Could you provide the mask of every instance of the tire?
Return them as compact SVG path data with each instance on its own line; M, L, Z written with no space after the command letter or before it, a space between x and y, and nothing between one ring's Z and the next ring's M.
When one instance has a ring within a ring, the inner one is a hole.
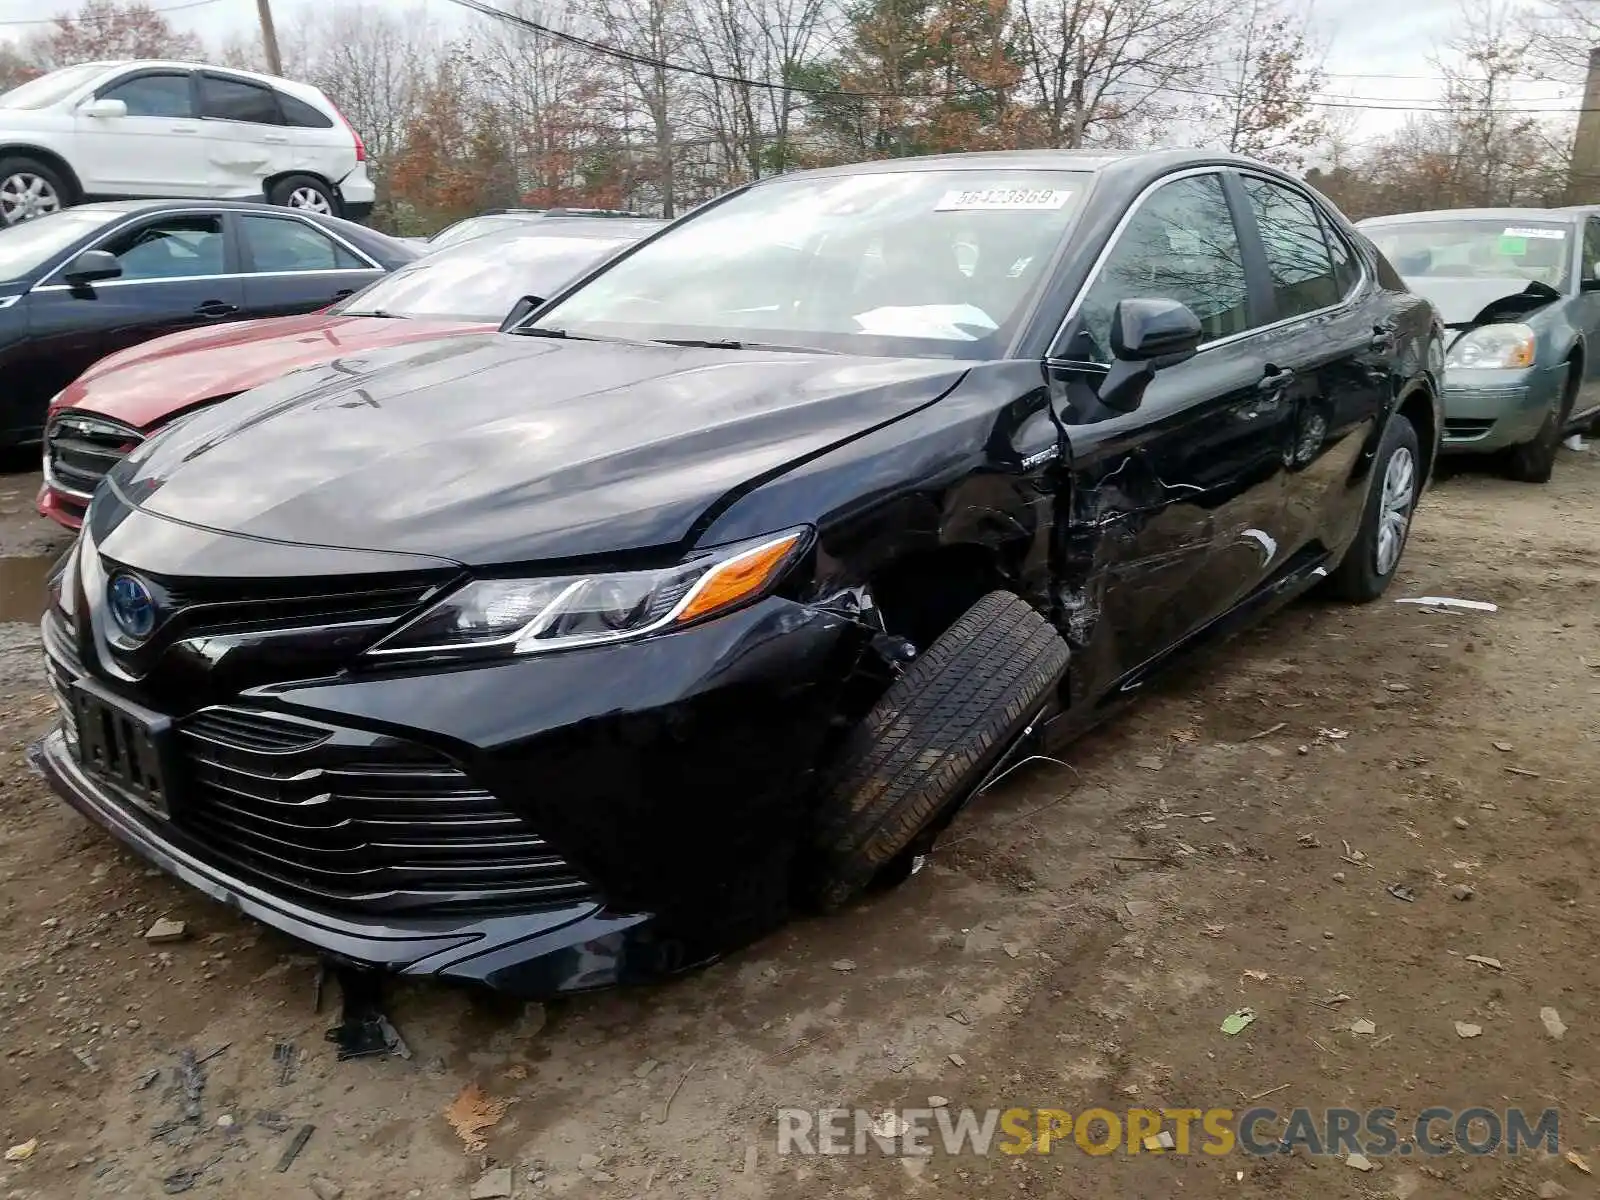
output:
M1504 457L1504 473L1512 480L1530 483L1547 483L1552 476L1558 448L1563 437L1563 430L1575 399L1578 380L1572 376L1571 368L1573 364L1569 361L1569 378L1564 383L1555 406L1547 413L1538 433L1532 441L1511 448Z
M338 206L332 188L320 179L309 175L297 174L284 177L272 185L267 194L268 203L276 206L294 208L327 215L338 215Z
M1401 561L1422 482L1422 462L1417 434L1409 419L1397 412L1393 415L1384 431L1373 467L1372 478L1358 533L1329 580L1334 595L1353 603L1368 603L1380 597L1389 585ZM1385 531L1398 542L1386 541Z
M1035 714L1065 674L1070 651L1053 627L1031 607L1013 594L996 591L983 597L909 666L847 738L829 778L818 817L815 841L819 862L813 899L824 910L836 909L859 893L926 831L951 816Z
M73 191L56 169L35 158L20 155L0 158L0 227L6 227L68 207L73 201Z

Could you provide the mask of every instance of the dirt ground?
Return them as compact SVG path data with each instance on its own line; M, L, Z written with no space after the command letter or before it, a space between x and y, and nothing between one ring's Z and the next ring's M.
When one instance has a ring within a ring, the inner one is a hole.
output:
M1597 1194L1567 1150L1600 1167L1600 972L1594 803L1600 771L1600 448L1563 454L1550 486L1512 485L1479 470L1454 473L1429 492L1392 598L1361 609L1302 602L1155 689L1114 724L1009 780L963 817L926 869L902 888L832 919L801 922L721 964L666 986L529 1007L426 984L395 988L389 1009L414 1056L338 1063L324 1038L337 998L313 1011L314 963L288 943L155 873L56 801L24 765L23 748L49 721L31 618L49 530L28 512L36 474L0 475L0 612L0 766L0 1147L38 1140L31 1158L0 1167L0 1198L158 1196L178 1190L241 1199L311 1196L314 1175L350 1199L465 1196L488 1167L511 1166L516 1196L900 1197L904 1196L1507 1197ZM1397 1107L1403 1125L1426 1106L1559 1109L1561 1154L1385 1158L1363 1173L1330 1156L1085 1155L1068 1141L1048 1156L778 1156L777 1108L922 1106L935 1094L954 1107L1193 1108ZM503 1111L470 1150L442 1114L468 1083ZM177 1067L183 1049L209 1055L197 1121L186 1123ZM1391 599L1428 594L1495 601L1499 612L1432 612ZM158 916L188 921L190 940L155 947L143 935ZM316 1128L285 1173L274 1170L295 1130ZM1236 1037L1221 1032L1222 1018L1247 1005L1257 1018ZM1557 1040L1540 1019L1548 1006L1567 1027Z

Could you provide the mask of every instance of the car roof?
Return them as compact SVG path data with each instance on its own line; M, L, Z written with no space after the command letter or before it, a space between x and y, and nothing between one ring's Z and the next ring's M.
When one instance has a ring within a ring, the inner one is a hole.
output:
M1065 170L1085 172L1098 172L1124 164L1135 163L1157 167L1164 171L1189 165L1235 165L1263 169L1263 164L1241 156L1196 149L1108 150L1025 149L944 154L885 159L791 173L769 179L792 179L796 177L979 169Z
M1491 220L1556 221L1566 223L1575 220L1577 209L1558 209L1527 207L1506 207L1502 208L1444 209L1413 212L1366 218L1357 223L1362 228L1380 224L1433 222L1447 220Z
M85 67L99 67L107 71L131 68L157 70L208 71L241 78L286 91L298 98L327 102L323 93L313 85L285 77L221 65L164 59L115 59L76 64Z

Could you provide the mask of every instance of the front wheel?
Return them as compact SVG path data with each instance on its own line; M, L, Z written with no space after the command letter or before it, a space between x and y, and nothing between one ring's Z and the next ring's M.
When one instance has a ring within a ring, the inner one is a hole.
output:
M1329 577L1334 593L1353 603L1366 603L1381 597L1396 572L1405 547L1423 479L1419 443L1415 429L1404 415L1396 413L1390 420L1381 439L1373 470L1373 484L1370 488L1358 533L1337 569Z
M55 170L38 160L25 156L0 157L0 227L8 227L36 217L51 214L67 206L70 201L67 185Z
M988 593L915 659L846 739L819 810L815 841L819 871L814 897L820 908L833 910L888 873L909 874L914 858L904 855L937 829L965 800L1046 701L1067 670L1068 647L1053 627L1029 605L1011 593Z

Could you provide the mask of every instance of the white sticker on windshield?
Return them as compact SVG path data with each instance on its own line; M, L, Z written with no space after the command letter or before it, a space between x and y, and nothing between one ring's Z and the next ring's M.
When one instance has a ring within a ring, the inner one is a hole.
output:
M1508 227L1503 230L1502 236L1540 239L1561 240L1566 237L1566 231L1559 229L1532 227Z
M1061 209L1070 198L1073 192L1063 189L1035 188L1005 188L1004 187L947 191L935 206L935 211L1005 210L1022 211L1045 211Z
M887 306L854 315L860 333L872 336L911 337L958 341L972 341L995 330L997 325L985 312L971 305L939 305Z

